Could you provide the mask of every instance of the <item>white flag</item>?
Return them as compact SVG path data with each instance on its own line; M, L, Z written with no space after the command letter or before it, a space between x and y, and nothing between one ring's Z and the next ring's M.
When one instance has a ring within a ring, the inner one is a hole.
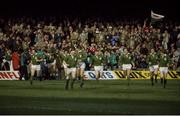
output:
M153 12L152 10L151 12L151 18L154 19L159 20L164 18L164 16Z

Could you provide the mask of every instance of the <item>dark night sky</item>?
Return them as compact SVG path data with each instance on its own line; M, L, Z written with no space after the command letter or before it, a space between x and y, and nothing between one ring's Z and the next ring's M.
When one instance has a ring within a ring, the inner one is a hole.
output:
M11 16L12 15L68 15L76 15L83 16L81 15L94 16L92 15L101 16L123 16L127 15L128 16L132 16L143 17L149 15L151 9L158 13L163 14L171 18L179 18L179 14L180 14L178 11L180 11L178 7L178 0L105 0L54 0L10 0L8 1L6 0L6 3L1 3L0 11L1 15Z

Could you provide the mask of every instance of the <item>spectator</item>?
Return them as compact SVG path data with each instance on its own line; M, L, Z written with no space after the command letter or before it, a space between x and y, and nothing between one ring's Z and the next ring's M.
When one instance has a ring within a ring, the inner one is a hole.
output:
M140 52L141 54L146 55L148 54L148 50L146 46L146 44L143 44L141 48L140 47Z
M12 60L13 70L15 70L19 71L20 69L20 55L17 50L15 50L12 55Z
M168 44L170 36L170 35L167 31L166 29L165 32L162 34L163 38L162 45L165 50L169 49L168 48Z
M28 65L26 58L26 50L30 52L32 48L37 47L42 48L44 53L47 49L50 53L55 54L57 49L61 54L62 50L68 51L72 47L79 49L85 49L89 55L86 61L87 65L86 70L91 70L91 57L94 55L95 51L100 50L107 57L109 57L111 52L111 59L114 59L115 55L122 55L124 48L128 48L135 61L136 68L147 68L146 60L144 60L149 53L151 48L155 49L159 53L160 49L166 49L173 62L174 60L174 69L177 69L179 65L179 61L180 39L179 29L178 25L170 25L162 24L162 27L158 28L151 27L146 24L144 26L136 20L116 20L116 19L109 21L105 19L101 18L89 18L83 21L79 18L72 19L67 17L59 19L57 21L58 17L45 17L41 20L38 18L26 17L20 18L14 18L7 20L0 18L0 20L3 20L3 26L0 27L0 61L2 69L9 70L11 65L11 59L17 58L16 52L20 53L21 65L21 69L26 67L27 64L27 70L29 70ZM27 78L26 70L22 70L22 75ZM108 61L104 64L108 70L110 61L106 60ZM17 68L13 63L13 67L17 69ZM57 67L60 69L62 67ZM112 69L117 69L113 67Z

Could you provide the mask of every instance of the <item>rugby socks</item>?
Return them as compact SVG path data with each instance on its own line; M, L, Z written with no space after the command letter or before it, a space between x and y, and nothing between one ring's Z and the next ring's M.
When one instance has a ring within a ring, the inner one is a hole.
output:
M166 85L167 81L168 80L164 79L164 88L166 88Z
M155 81L157 84L157 74L155 74Z
M68 90L69 80L71 79L67 79L66 82L65 89Z
M163 78L161 78L161 84L163 84Z
M73 84L74 86L75 79L73 79L71 83L71 89L73 89Z
M81 79L80 88L82 88L84 84L84 81L83 76Z
M100 75L99 73L97 77L96 75L96 80L98 84L99 80Z
M151 78L152 87L154 84L153 79L154 81L153 75Z
M40 79L41 82L43 77L42 76L39 77Z
M32 84L32 79L30 82L31 86Z
M128 83L128 87L130 84L130 76L127 76Z
M83 88L84 82L81 82L80 87Z
M32 81L33 77L32 78L31 76L30 81L31 86L33 83L33 79Z

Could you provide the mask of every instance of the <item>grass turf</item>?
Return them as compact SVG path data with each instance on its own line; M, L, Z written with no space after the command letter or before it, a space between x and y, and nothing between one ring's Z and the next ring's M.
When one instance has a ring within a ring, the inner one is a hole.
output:
M127 80L118 80L98 81L100 82L92 81L86 81L84 88L80 89L79 84L80 84L77 80L73 90L64 90L65 81L59 80L50 80L48 81L34 81L33 86L30 85L29 81L0 81L0 114L180 114L180 80L168 80L167 88L164 89L159 82L152 87L149 80L131 80L131 85L127 86Z

